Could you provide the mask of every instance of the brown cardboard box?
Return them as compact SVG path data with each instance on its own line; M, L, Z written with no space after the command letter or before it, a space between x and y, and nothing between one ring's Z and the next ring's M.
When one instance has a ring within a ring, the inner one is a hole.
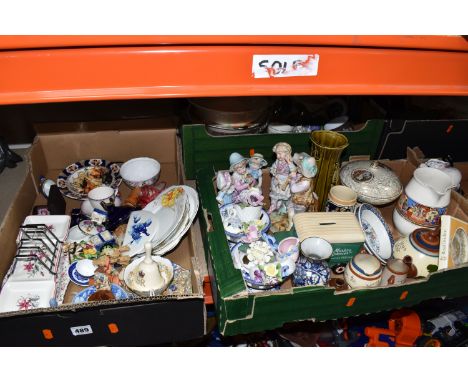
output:
M0 345L32 345L147 345L186 340L204 336L206 316L202 288L202 272L196 252L203 250L198 222L196 222L176 248L166 257L192 272L192 294L181 296L163 296L124 301L111 301L78 305L67 304L78 287L70 283L64 303L59 308L40 309L24 312L0 313ZM161 164L161 179L169 185L180 183L181 179L175 124L158 125L146 130L131 130L132 122L128 121L126 125L119 122L120 131L104 131L42 134L37 136L30 151L29 162L29 174L20 188L0 228L0 280L4 277L12 261L16 251L15 239L20 225L35 205L46 204L46 200L38 191L39 174L55 180L62 169L69 164L83 159L102 158L111 161L125 161L133 157L144 156L155 157ZM91 325L93 333L89 335L73 336L69 328L82 325ZM66 198L68 212L73 208L78 208L81 202ZM124 183L119 187L124 199L130 189Z

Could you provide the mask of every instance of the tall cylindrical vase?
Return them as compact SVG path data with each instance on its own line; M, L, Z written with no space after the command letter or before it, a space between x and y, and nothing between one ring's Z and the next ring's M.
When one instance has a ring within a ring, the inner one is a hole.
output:
M318 171L315 181L315 186L314 190L318 197L318 211L323 211L327 197L331 187L339 183L339 179L340 157L344 149L349 145L348 140L343 134L331 131L315 131L311 133L312 149L312 155L316 161Z

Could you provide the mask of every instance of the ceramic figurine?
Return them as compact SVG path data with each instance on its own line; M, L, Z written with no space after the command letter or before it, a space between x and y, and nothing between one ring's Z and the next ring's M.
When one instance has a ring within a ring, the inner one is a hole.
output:
M229 171L218 171L217 174L216 182L218 190L219 190L216 199L220 205L228 204L232 203L232 195L234 191L234 187L231 176Z
M292 195L291 202L288 208L289 229L291 229L293 224L293 217L295 213L302 212L311 211L313 212L317 210L316 203L318 199L317 195L314 194L313 189L313 178L317 172L317 166L314 158L303 152L294 154L293 158L293 162L297 167L298 170L295 178L291 179L291 191Z
M247 169L249 173L252 177L252 186L257 188L261 190L262 188L262 181L263 175L262 168L267 166L267 162L264 158L262 154L258 153L254 153L248 161L248 169Z
M268 211L269 214L275 212L286 215L291 196L291 189L290 187L291 179L295 178L296 174L296 167L292 161L291 154L292 150L290 144L283 142L279 142L273 148L273 152L276 154L277 158L270 168L270 172L273 177L271 182L270 191L270 207Z
M248 159L243 157L240 153L235 152L231 154L229 159L230 163L230 171L233 173L231 178L233 183L234 189L232 196L233 198L233 202L237 203L240 195L242 191L246 190L250 187L252 182L252 178L247 171L247 166Z

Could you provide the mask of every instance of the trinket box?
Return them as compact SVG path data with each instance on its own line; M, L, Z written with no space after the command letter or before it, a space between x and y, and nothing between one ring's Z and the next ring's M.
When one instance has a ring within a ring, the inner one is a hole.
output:
M333 251L329 261L329 265L342 264L347 263L355 255L359 252L365 240L360 224L354 214L350 212L339 212L335 213L319 212L306 212L294 215L294 225L300 241L301 242L311 237L318 237L326 240L332 244Z

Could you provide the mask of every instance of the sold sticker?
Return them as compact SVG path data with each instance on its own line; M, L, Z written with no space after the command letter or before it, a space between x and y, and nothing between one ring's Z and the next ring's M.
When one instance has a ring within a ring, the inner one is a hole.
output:
M270 78L312 76L316 76L318 72L319 54L312 54L310 55L253 55L252 70L254 78Z
M82 326L70 327L70 329L73 335L75 336L82 335L86 335L91 334L93 333L92 329L90 325L86 325Z

